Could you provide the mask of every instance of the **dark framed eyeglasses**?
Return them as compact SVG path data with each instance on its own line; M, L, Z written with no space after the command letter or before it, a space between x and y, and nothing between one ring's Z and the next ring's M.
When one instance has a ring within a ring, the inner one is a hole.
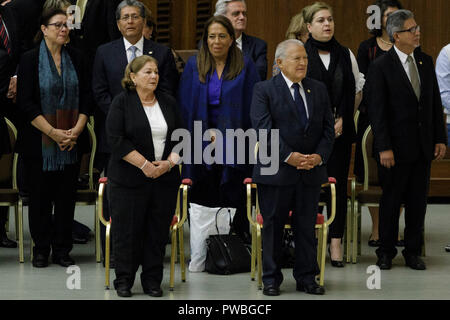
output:
M411 34L415 34L418 30L420 33L420 26L418 25L415 26L405 30L397 31L397 33L408 32L413 33Z
M64 23L59 22L55 23L50 23L46 26L48 26L52 25L53 26L58 30L59 30L63 27L67 28L68 30L68 26L67 23Z

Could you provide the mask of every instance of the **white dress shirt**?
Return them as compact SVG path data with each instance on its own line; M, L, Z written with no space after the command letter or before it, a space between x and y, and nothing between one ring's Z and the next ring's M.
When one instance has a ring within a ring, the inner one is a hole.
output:
M398 56L407 75L409 80L411 81L411 78L409 72L409 68L407 60L408 59L408 55L399 50L394 44L394 48ZM418 75L419 75L417 66L413 53L411 53L410 56L411 56ZM420 76L418 76L419 82L421 85Z
M136 57L139 57L143 55L144 38L142 36L141 39L135 44L134 45L137 49L135 55L136 53ZM134 46L124 38L123 38L127 56L127 60L129 64L130 61L131 63L132 51L129 47Z
M236 38L236 41L237 46L242 52L242 32L240 36L237 40Z
M158 161L162 160L163 153L164 151L168 127L158 101L152 106L143 106L149 122L151 129L155 156L155 160Z

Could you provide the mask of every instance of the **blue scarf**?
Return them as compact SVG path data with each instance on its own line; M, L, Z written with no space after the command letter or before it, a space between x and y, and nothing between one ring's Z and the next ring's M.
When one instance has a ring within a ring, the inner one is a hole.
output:
M41 41L39 55L39 78L40 96L43 115L50 125L58 129L67 130L73 128L76 124L78 119L79 97L79 93L78 78L75 69L67 52L63 47L61 51L61 76L57 71L56 66L44 40ZM77 157L76 146L70 151L60 151L58 144L43 132L42 140L43 171L59 171L63 170L65 165L72 164L77 161Z

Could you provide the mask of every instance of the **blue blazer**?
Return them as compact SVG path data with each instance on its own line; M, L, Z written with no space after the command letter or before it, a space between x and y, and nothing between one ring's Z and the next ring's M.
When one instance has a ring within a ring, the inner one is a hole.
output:
M107 114L113 99L124 90L121 85L125 70L128 64L123 37L98 47L96 55L94 65L92 84L93 95L98 108L95 113L95 124L98 141L98 147L100 152L110 152L106 142L105 122ZM157 90L175 96L178 82L178 73L173 56L170 49L153 41L144 39L144 54L153 56L158 62L158 66L160 78Z
M334 120L326 87L322 83L310 78L305 78L302 82L305 92L309 118L305 130L300 127L300 118L290 91L281 73L269 80L258 83L254 89L250 115L253 126L256 130L264 129L268 130L279 129L279 148L268 146L268 150L279 153L279 171L274 175L261 175L261 168L270 167L260 163L259 157L253 171L253 182L263 184L281 186L296 184L301 179L307 185L323 184L328 181L327 171L325 165L329 158L332 151L334 140ZM311 154L316 153L321 155L323 164L308 171L304 170L298 170L285 162L291 152L299 152L303 154ZM268 139L270 143L270 133Z
M261 80L266 80L267 76L267 70L268 66L267 63L267 43L263 40L256 37L250 36L242 32L242 48L243 54L251 59L255 64L256 68Z
M220 102L220 114L218 118L218 128L225 138L226 129L243 129L244 131L251 127L250 114L250 107L254 84L259 81L259 76L255 67L252 61L244 56L244 68L240 74L233 80L224 80L222 84ZM191 134L193 146L193 139L194 121L201 121L203 130L202 134L209 128L208 119L208 82L204 83L200 83L197 67L197 56L191 56L187 62L179 84L178 101L182 117L185 123L185 126ZM183 177L192 179L194 181L200 177L206 168L205 165L193 165L185 164L183 167ZM237 165L237 154L235 151L234 163L225 165L222 182L223 184L228 180L230 172L229 167L241 170L249 171L249 165ZM226 145L227 141L224 138L224 164L227 152ZM204 142L202 148L202 152L209 143ZM192 152L192 163L194 154Z

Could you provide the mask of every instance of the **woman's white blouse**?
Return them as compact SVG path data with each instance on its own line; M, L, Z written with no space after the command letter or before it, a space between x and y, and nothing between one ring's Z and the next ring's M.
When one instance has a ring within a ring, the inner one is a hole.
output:
M167 132L168 130L167 124L164 117L158 102L157 102L152 106L143 106L149 122L151 128L153 144L155 153L155 160L159 162L162 158L165 146Z

